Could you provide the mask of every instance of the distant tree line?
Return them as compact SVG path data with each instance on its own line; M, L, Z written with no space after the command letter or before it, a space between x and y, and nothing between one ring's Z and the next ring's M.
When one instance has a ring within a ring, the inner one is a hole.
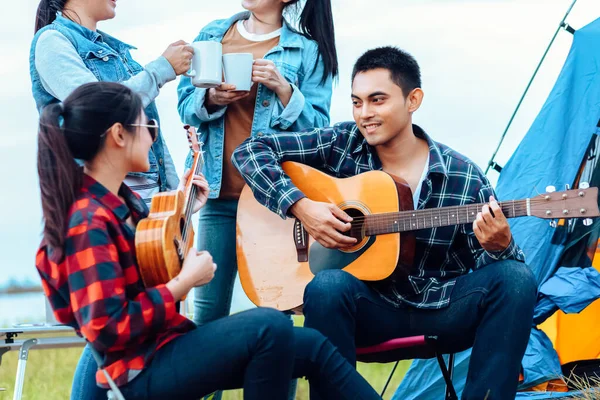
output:
M4 284L0 285L0 294L17 294L22 293L41 292L42 288L39 283L30 278L26 278L22 280L19 280L13 277L12 277Z

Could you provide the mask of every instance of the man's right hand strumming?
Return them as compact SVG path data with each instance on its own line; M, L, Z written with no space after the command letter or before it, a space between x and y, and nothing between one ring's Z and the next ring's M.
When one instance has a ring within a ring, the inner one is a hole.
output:
M357 239L346 236L341 233L350 230L352 218L334 204L321 202L316 202L307 198L303 198L295 203L290 208L290 212L300 220L309 234L322 245L327 248L344 248L349 247L355 244Z

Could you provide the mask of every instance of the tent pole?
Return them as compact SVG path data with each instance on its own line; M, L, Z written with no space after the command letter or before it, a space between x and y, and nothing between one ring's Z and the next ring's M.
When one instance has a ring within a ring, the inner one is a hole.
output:
M495 164L494 160L513 121L528 91L553 43L559 32L563 28L571 33L574 33L574 29L568 25L565 21L577 1L578 0L573 0L571 4L560 23L536 68L519 101L507 125L493 154L486 167L485 174L487 174L490 168Z

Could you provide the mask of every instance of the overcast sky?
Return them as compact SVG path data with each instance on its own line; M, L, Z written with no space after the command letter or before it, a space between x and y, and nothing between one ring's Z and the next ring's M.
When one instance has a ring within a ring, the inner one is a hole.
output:
M353 62L364 50L381 45L396 45L412 53L420 63L423 75L424 103L414 118L432 137L453 147L484 167L492 153L509 118L524 88L557 26L573 0L333 0L337 46L340 64L340 80L334 89L331 113L332 123L351 119L350 75ZM37 1L23 0L11 3L10 13L0 26L1 57L0 68L0 122L0 181L3 187L0 193L0 284L9 278L35 277L34 255L40 239L41 219L35 160L38 115L31 94L28 59ZM118 0L116 19L99 24L100 29L139 48L132 55L143 65L161 54L168 44L179 39L191 41L202 27L215 18L226 18L241 9L241 0L200 1L180 0ZM510 131L497 160L504 164L533 121L553 85L571 45L572 35L563 31L559 35ZM166 139L179 171L183 169L187 146L176 109L176 81L165 86L157 102ZM578 28L600 17L600 3L596 0L579 0L568 19L573 27ZM497 175L493 171L489 176L494 182Z

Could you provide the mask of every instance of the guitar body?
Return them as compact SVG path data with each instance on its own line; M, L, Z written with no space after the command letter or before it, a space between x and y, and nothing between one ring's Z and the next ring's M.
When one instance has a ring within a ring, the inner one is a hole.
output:
M139 221L136 230L135 242L138 265L142 279L146 287L152 287L169 282L180 273L185 257L194 243L194 233L191 210L196 197L196 188L193 183L194 176L199 174L202 169L203 161L201 146L197 139L197 134L195 128L185 124L189 143L194 155L192 166L187 176L187 180L183 190L179 189L154 195L152 199L148 217ZM185 299L184 295L181 300Z
M301 312L304 289L318 272L328 269L341 269L364 281L381 281L393 275L397 279L405 279L413 265L415 238L412 232L421 229L472 223L485 203L414 210L410 187L402 180L380 171L371 171L348 178L338 179L305 165L286 161L281 166L295 185L311 200L335 204L354 218L349 235L359 240L355 246L341 250L327 249L308 236L301 223L295 218L282 219L255 200L248 186L244 187L238 204L236 240L237 259L241 283L246 294L254 304L288 311ZM600 216L597 187L539 194L532 198L498 203L507 218L530 216L547 219L564 219L581 218L591 224L591 218Z
M160 284L164 284L179 274L182 264L180 254L185 255L191 247L194 241L194 233L191 229L184 243L181 233L181 227L184 216L184 193L178 190L169 192L157 193L152 199L149 215L138 223L135 237L137 259L142 279L147 287L153 287Z
M305 287L319 271L326 269L342 269L364 281L380 281L395 273L398 264L411 266L415 240L409 240L401 252L399 232L362 238L354 247L342 250L325 249L311 237L307 237L307 259L301 262L295 241L303 241L302 228L295 218L282 219L255 200L247 185L243 190L239 202L237 216L237 256L240 278L244 291L254 304L284 310L299 310L303 302L303 295ZM354 218L371 214L395 212L412 206L412 195L408 185L381 171L372 171L348 178L338 179L299 163L285 162L282 167L298 188L311 200L335 204Z

